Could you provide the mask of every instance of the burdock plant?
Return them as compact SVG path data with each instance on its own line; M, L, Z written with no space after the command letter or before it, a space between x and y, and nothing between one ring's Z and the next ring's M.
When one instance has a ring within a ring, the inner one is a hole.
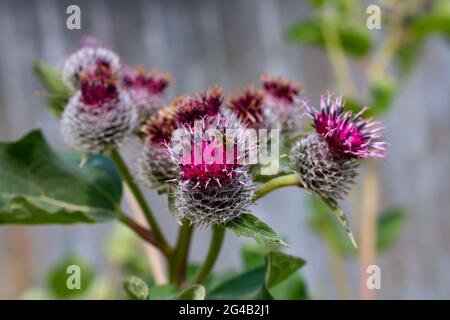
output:
M266 259L261 262L265 266L249 271L260 274L261 283L251 290L245 289L243 298L273 298L277 292L272 290L288 278L304 264L304 260L282 253L285 242L275 231L250 212L260 198L274 190L286 186L297 186L313 193L334 210L350 235L348 223L338 203L347 193L355 177L359 158L385 158L385 145L377 121L362 119L362 111L354 116L344 109L344 100L323 95L319 109L311 107L300 94L300 86L279 77L263 76L261 88L247 86L243 91L226 98L221 88L214 87L186 96L175 98L166 106L165 91L169 83L169 76L141 69L124 69L117 54L91 40L66 59L60 71L40 63L35 67L48 90L49 106L60 118L60 133L68 146L79 153L62 154L51 149L39 131L34 131L18 142L0 145L0 165L10 183L0 185L0 223L53 224L92 223L117 220L131 229L143 240L158 249L167 262L169 276L159 282L169 281L182 298L205 298L204 286L220 253L226 229L231 230L237 235L253 238L263 248ZM255 157L262 143L251 134L261 129L279 129L283 139L301 133L290 146L290 172L281 172L265 177L263 182L254 174L258 164ZM168 206L180 228L176 244L169 243L141 190L141 185L158 190L160 195L167 195ZM191 278L187 277L188 255L193 231L197 228L212 228L211 240L206 258ZM239 291L230 294L227 288L237 286L249 275L245 273L213 288L207 287L206 298L241 298ZM130 297L144 299L151 297L155 289L134 276L124 282ZM137 159L133 159L131 171L119 152L121 146L129 139L140 142ZM121 206L122 183L128 188L133 214L125 212ZM303 122L312 117L314 132L308 135L302 134ZM147 227L135 220L136 214L145 215ZM80 154L87 160L80 167Z

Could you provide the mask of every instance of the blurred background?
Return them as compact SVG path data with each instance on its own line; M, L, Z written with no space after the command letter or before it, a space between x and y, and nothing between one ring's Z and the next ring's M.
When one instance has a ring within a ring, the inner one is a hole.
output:
M354 191L345 206L358 241L364 241L365 211L374 211L375 216L394 212L394 224L384 231L397 233L388 248L375 254L369 244L361 249L363 257L347 253L335 243L339 241L318 225L318 210L303 191L292 188L277 191L262 200L253 212L288 239L290 247L287 251L305 259L308 263L302 270L312 298L349 298L371 297L381 299L450 298L450 201L448 186L450 179L450 45L450 20L440 20L430 32L422 32L429 24L415 26L414 36L399 44L398 31L401 27L383 17L391 12L383 8L396 8L396 1L338 1L343 6L323 9L323 1L274 0L146 1L37 1L1 0L0 8L0 141L16 140L33 128L42 128L53 147L64 148L59 136L57 120L48 114L40 93L43 89L32 73L32 63L37 58L56 65L68 54L78 47L83 36L92 35L114 50L129 64L170 72L175 80L169 91L169 99L214 85L222 86L228 95L250 82L258 86L261 73L284 77L301 83L305 95L317 106L320 95L328 90L346 95L353 104L375 104L375 111L386 126L385 137L391 143L387 160L365 165ZM111 224L99 225L49 226L0 226L0 299L25 297L32 290L46 285L48 272L70 252L75 254L89 264L96 275L122 281L110 253L115 227ZM345 14L350 15L356 35L344 36L339 47L332 39L317 39L316 21L325 22L319 26L341 31L326 22ZM166 198L148 190L147 197L170 240L175 241L177 226L166 206ZM240 265L239 244L250 242L228 233L216 270L230 270ZM381 289L367 294L362 288L361 265L369 261L381 267ZM365 7L377 3L382 9L382 30L367 30ZM207 230L195 233L191 259L202 261L210 238ZM81 7L81 30L67 30L66 25L66 7L75 3ZM422 17L431 10L435 1L414 1L416 6L405 14L405 24ZM398 43L403 51L388 50ZM357 4L363 11L353 12L352 6ZM449 32L446 37L439 33L440 27ZM374 59L379 68L370 69ZM442 6L449 5L448 1L441 1ZM383 66L391 57L393 62ZM367 199L366 190L373 198Z

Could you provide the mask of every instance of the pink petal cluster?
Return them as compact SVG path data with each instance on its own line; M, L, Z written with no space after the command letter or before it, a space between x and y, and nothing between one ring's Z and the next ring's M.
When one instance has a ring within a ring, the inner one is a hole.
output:
M203 139L196 144L192 143L191 154L192 155L182 158L180 165L181 171L181 180L186 181L193 182L195 188L199 186L206 188L211 181L215 182L220 186L222 181L234 179L235 175L235 170L239 165L234 160L233 163L227 163L226 148L224 142L215 137L209 141Z
M307 113L313 120L313 126L318 134L324 138L334 156L354 158L385 158L386 154L386 142L382 140L381 130L385 128L379 127L379 123L371 119L362 119L362 115L368 108L364 108L354 116L351 111L343 112L345 102L341 96L334 98L330 94L321 96L320 103L320 110L307 106Z

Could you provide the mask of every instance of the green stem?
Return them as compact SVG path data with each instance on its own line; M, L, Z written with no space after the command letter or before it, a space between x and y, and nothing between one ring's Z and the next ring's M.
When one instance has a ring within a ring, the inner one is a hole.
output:
M223 242L225 235L226 228L220 225L214 225L212 229L211 241L210 244L206 259L203 263L199 272L195 278L194 283L199 284L203 283L213 268L216 262L222 247Z
M127 184L131 192L135 198L146 218L150 226L154 236L155 240L159 245L158 246L166 257L169 257L171 253L171 249L169 245L161 231L157 222L153 215L152 211L148 205L142 192L139 187L135 182L125 162L118 151L114 149L111 152L111 157L117 168L121 174L122 178Z
M254 199L256 200L277 189L288 186L294 186L303 187L302 183L298 175L296 174L290 174L274 178L270 180L264 184L256 191Z
M194 227L187 221L183 221L179 231L177 242L172 258L170 265L170 282L175 285L179 286L185 281L187 265L187 261L188 257L190 244Z

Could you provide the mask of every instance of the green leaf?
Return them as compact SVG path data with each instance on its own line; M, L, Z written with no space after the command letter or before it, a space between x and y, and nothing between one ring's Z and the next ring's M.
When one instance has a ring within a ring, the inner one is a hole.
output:
M267 254L265 259L257 266L253 268L222 282L222 283L212 289L208 295L208 299L273 299L272 288L280 296L287 295L294 296L300 299L305 296L306 287L296 271L305 264L304 260L279 252L272 251ZM290 280L295 274L298 278L292 278L295 283L291 286L284 287L286 291L281 291L287 280ZM251 252L256 256L257 249L252 247ZM264 255L262 247L259 254ZM247 247L245 251L250 252ZM252 260L252 264L257 262ZM258 257L257 261L261 261Z
M326 4L327 0L310 0L311 5L316 8L321 8Z
M138 300L147 300L149 295L149 289L146 283L141 279L135 276L128 276L125 280L123 285L125 290L128 294L131 299Z
M338 29L342 46L345 52L350 55L356 57L363 57L368 55L371 49L372 44L372 40L370 34L365 30L353 25L344 25Z
M271 288L279 284L285 280L304 265L306 263L303 259L296 257L280 252L270 252L267 256L267 263L266 284L267 288Z
M61 72L57 69L40 61L35 61L33 65L33 70L35 74L47 90L48 91L44 95L47 101L49 110L51 113L57 117L59 117L63 111L73 93L65 84L62 79Z
M263 251L262 247L254 244L244 244L241 248L241 258L244 265L245 270L249 270L254 268L265 264L265 258L266 260L264 249Z
M400 75L404 77L409 75L413 69L422 50L423 42L419 40L414 40L406 42L400 45L396 52L396 64L398 68Z
M346 102L345 106L346 110L351 110L355 114L361 110L365 106L369 107L367 111L364 114L365 117L373 117L378 116L388 111L391 107L393 98L394 98L398 88L397 83L393 78L389 77L381 77L383 78L374 79L370 84L370 100L367 104L353 97L345 97Z
M363 57L368 55L372 46L372 39L369 32L354 25L351 25L340 22L337 28L340 42L344 51L351 56L358 58ZM315 46L324 48L325 42L323 35L323 31L319 20L308 20L306 21L302 21L295 24L288 29L286 33L286 39L291 42L297 42L302 44Z
M285 281L270 289L270 292L276 300L305 300L309 299L309 295L307 286L305 281L302 275L298 272L288 277Z
M411 22L410 26L410 30L413 35L418 38L423 38L430 35L434 33L439 33L447 35L450 35L450 12L442 11L443 12L436 11L438 12L433 12L421 17L415 19Z
M204 300L206 293L205 287L201 285L197 284L195 284L183 290L179 295L178 294L177 300Z
M103 222L120 217L115 210L119 207L121 196L121 181L119 176L110 160L102 156L91 157L82 169L78 166L79 160L72 155L61 156L51 149L40 131L36 130L31 132L17 142L7 143L0 143L0 224L62 224Z
M322 33L320 25L318 21L310 20L305 21L301 21L289 27L286 33L286 39L291 42L296 42L308 45L323 46L324 42Z
M79 257L72 253L70 253L60 262L49 271L48 278L48 287L50 292L55 298L62 299L67 299L80 297L88 291L92 283L93 277L93 271L91 267ZM74 269L70 268L75 265ZM79 278L79 284L77 282ZM75 273L79 272L79 274Z
M286 273L286 279L274 285L268 290L273 297L278 300L302 300L309 299L308 289L304 279L300 273L295 270L290 275ZM248 270L264 265L268 260L266 258L267 254L263 247L255 245L245 244L241 247L241 257L245 269ZM282 266L276 262L284 259L275 259L271 258L272 264L276 266L273 270ZM298 259L305 263L301 258L292 257L295 262ZM267 282L267 275L266 280Z
M208 295L208 299L226 300L247 299L254 299L262 297L269 299L271 298L265 294L267 293L264 289L266 266L261 266L248 271L247 271L228 280L214 288L211 291Z
M390 248L398 237L405 223L406 219L406 212L402 209L396 208L392 209L385 213L380 215L378 219L377 238L377 247L378 251L382 251Z
M237 218L227 223L227 227L231 229L237 236L241 236L253 238L256 242L262 245L269 246L286 246L286 245L280 236L272 229L256 217L250 214L244 214Z
M150 288L150 300L171 300L176 298L178 294L178 290L175 286L171 285L157 285L159 286L154 286Z
M369 104L370 107L365 114L366 117L371 117L380 115L389 110L393 99L397 91L397 84L395 80L389 77L384 77L379 79L374 80L370 85L370 89L371 101Z

